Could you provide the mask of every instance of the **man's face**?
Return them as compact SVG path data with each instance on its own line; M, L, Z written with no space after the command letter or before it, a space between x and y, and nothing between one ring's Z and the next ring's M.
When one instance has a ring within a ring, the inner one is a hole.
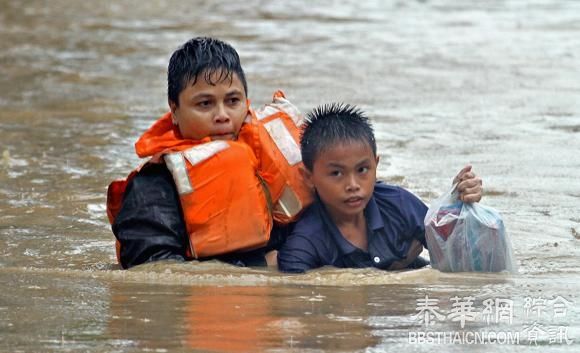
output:
M227 78L213 85L206 82L203 72L198 75L195 85L188 85L178 94L179 106L170 100L169 104L173 115L173 120L178 126L183 139L190 139L199 140L209 136L212 140L235 140L248 111L247 100L243 85L237 74L233 73L231 83ZM216 82L220 72L212 74L211 82Z
M376 179L376 172L378 160L374 155L372 150L368 143L356 141L336 144L319 153L314 162L312 171L306 171L306 180L315 188L331 217L335 222L344 221L361 215L372 195Z

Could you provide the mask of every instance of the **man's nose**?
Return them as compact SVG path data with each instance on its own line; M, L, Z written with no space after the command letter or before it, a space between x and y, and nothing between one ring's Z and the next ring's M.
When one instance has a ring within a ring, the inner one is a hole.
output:
M230 118L224 105L217 105L217 110L214 117L214 122L217 123L228 123L230 122Z

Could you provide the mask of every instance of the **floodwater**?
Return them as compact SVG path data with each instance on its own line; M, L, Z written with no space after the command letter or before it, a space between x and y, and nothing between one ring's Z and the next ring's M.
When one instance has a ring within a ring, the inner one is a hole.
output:
M579 352L580 340L580 2L548 0L432 1L257 1L47 1L0 1L0 352L407 352L504 350L512 352ZM123 272L115 263L112 235L105 214L105 190L111 180L124 176L139 163L133 151L133 142L166 108L166 64L174 48L196 35L216 36L234 44L242 57L254 106L264 104L279 87L303 112L321 103L344 101L363 107L375 123L381 158L379 178L409 188L428 202L446 190L463 164L471 163L484 180L484 204L502 211L519 266L519 274L444 274L432 269L395 273L370 270L323 269L304 275L282 275L271 269L241 269L218 263L150 264Z

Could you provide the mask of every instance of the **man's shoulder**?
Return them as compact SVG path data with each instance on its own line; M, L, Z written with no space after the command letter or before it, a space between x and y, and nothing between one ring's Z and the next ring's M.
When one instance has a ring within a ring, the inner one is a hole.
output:
M156 163L146 162L141 168L135 177L141 179L167 178L167 177L172 178L172 177L165 163Z
M146 163L129 182L126 189L125 198L132 197L138 200L146 201L155 203L160 199L166 199L168 194L174 195L177 199L177 191L171 174L164 163Z

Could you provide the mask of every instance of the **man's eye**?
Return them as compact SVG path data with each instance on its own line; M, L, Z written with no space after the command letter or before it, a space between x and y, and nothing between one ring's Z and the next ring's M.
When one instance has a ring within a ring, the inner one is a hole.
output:
M241 100L239 98L235 97L236 98L230 98L228 101L228 102L230 105L234 105L238 104Z
M369 168L367 167L360 167L359 169L359 173L364 174L368 172L369 170Z
M197 105L201 107L207 107L211 105L211 101L207 100L204 100L197 103Z
M330 175L334 177L338 177L342 175L342 172L340 171L332 171L331 170Z

